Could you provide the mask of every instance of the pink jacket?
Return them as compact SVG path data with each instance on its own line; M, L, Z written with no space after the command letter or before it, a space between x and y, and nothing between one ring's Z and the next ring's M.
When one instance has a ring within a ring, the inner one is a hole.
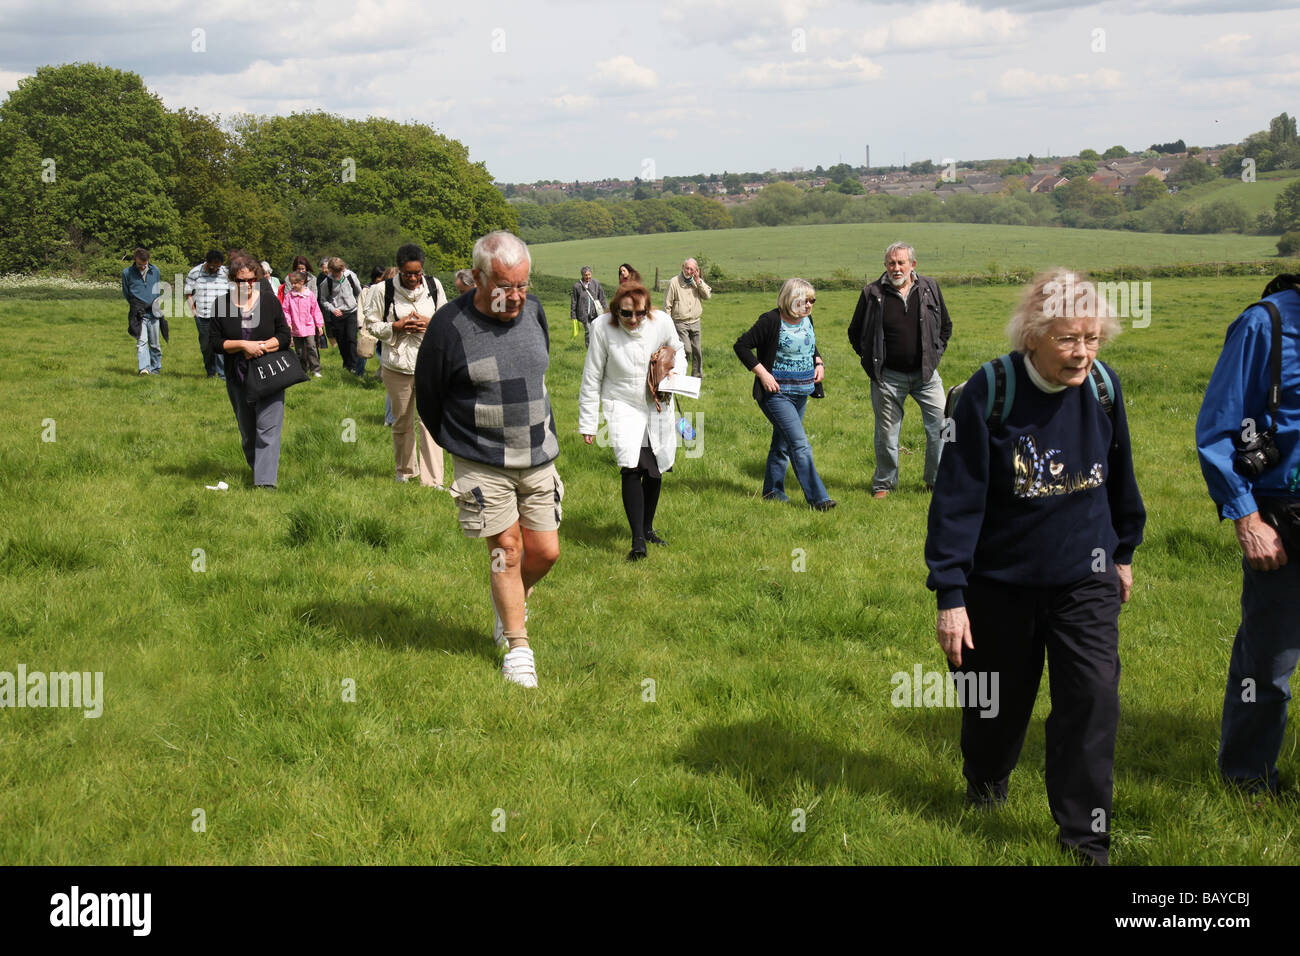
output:
M301 293L296 293L291 290L286 292L283 299L283 310L287 324L292 336L301 338L319 335L323 329L323 317L316 297L305 288Z

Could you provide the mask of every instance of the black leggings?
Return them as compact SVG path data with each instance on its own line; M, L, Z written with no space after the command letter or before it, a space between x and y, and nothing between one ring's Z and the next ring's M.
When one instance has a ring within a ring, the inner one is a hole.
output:
M653 522L661 490L662 476L652 477L645 468L621 468L622 499L626 515L631 529L634 547L645 547L646 532L653 529Z

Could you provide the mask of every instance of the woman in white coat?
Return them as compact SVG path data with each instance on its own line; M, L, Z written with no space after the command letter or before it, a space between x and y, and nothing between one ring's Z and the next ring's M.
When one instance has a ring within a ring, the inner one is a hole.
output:
M610 301L610 312L593 320L579 398L579 430L588 445L594 441L602 411L607 425L608 440L621 471L623 503L632 534L632 548L626 559L633 561L645 558L647 541L662 545L666 543L653 528L663 473L672 468L677 442L672 395L661 398L659 410L646 382L651 357L662 345L674 350L673 374L685 373L685 358L672 319L663 311L651 310L649 293L639 281L621 284Z

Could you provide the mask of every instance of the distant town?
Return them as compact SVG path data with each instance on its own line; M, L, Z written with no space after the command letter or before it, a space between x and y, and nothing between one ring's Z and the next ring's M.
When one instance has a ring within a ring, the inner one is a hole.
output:
M1101 154L1086 150L1079 156L969 161L945 165L927 160L900 167L852 167L843 163L826 170L820 165L810 172L801 166L785 171L773 169L763 173L727 173L653 179L607 179L574 182L542 181L529 184L496 183L509 200L548 202L578 199L640 199L695 195L715 199L729 207L740 206L773 182L786 182L805 190L834 188L852 195L882 194L901 198L927 192L941 200L960 195L992 195L1022 186L1029 193L1051 192L1082 176L1120 196L1127 196L1145 175L1165 184L1191 158L1217 169L1221 157L1233 145L1203 149L1192 147L1169 153L1151 149L1135 154L1118 147ZM1171 183L1167 192L1176 193L1178 186ZM846 182L856 183L858 188L842 186ZM1110 155L1119 150L1127 155Z

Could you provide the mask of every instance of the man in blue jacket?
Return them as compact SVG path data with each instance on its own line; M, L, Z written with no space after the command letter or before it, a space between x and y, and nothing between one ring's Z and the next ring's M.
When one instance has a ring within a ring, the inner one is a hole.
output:
M1276 413L1270 411L1272 324L1268 307L1257 304L1246 309L1228 328L1225 344L1208 385L1195 429L1203 476L1221 519L1232 519L1243 556L1242 619L1233 644L1224 701L1218 762L1223 778L1249 792L1277 792L1279 785L1277 762L1284 735L1291 676L1300 655L1300 543L1296 522L1300 501L1300 292L1293 286L1264 298L1276 308L1281 318L1281 386ZM1234 466L1236 449L1270 430L1279 459L1252 476Z
M863 289L848 330L849 340L871 380L871 394L875 420L874 441L876 465L872 484L873 498L884 498L897 485L899 440L905 399L911 394L922 410L927 441L924 480L927 490L933 489L942 450L942 433L945 393L937 369L951 334L951 321L936 280L915 273L916 258L912 246L897 241L886 249L884 275Z
M150 251L144 248L136 248L133 255L134 263L123 270L121 277L123 295L129 305L128 322L128 333L137 339L137 361L140 375L159 375L161 370L160 317L154 313L154 303L159 297L161 289L161 279L160 270L150 262Z

